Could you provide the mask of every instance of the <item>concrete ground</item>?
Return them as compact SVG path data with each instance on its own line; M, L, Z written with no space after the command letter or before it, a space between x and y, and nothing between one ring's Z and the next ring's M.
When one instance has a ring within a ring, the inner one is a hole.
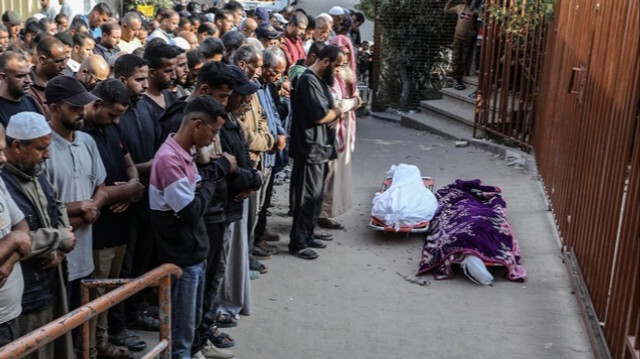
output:
M264 262L270 271L252 282L254 315L240 318L238 327L226 330L238 341L233 350L239 358L592 358L590 348L555 236L555 229L535 176L509 166L507 162L488 152L473 148L456 148L453 143L428 133L407 129L397 124L370 118L359 118L358 123L358 139L353 162L355 207L337 220L346 225L345 231L334 231L335 240L313 261L304 261L286 253L291 218L286 216L287 186L276 187L276 204L268 226L281 234L283 240L277 243L282 253ZM418 266L423 236L382 235L368 228L371 200L388 168L398 162L418 165L423 174L434 177L437 189L457 179L482 179L484 183L502 187L510 218L520 241L528 280L524 283L513 283L499 276L492 287L477 286L460 273L452 280L436 281L428 274L420 277L421 285L406 281L403 276L413 279Z

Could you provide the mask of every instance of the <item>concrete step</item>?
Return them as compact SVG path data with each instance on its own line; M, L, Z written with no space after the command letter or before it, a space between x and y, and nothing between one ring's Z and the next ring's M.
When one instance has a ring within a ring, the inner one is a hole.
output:
M446 118L450 121L455 121L466 126L473 127L475 112L475 107L467 103L456 101L446 97L440 100L430 100L420 101L422 113L431 113L437 116L442 116Z
M413 113L402 115L400 122L402 126L419 130L433 133L447 139L454 140L468 139L472 138L473 132L473 128L435 112L417 112Z
M459 103L463 106L468 105L475 107L475 97L473 98L469 97L469 95L476 91L477 87L472 85L467 85L466 84L467 88L463 90L456 90L452 87L448 88L443 88L439 91L443 94L443 98L447 98Z
M479 83L477 74L473 76L467 76L463 77L463 83L467 84L468 85L476 86L477 87Z

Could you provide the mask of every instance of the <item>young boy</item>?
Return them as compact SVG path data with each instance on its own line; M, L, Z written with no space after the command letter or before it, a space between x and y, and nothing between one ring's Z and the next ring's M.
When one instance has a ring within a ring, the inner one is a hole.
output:
M467 87L462 83L462 79L466 72L468 64L468 59L472 52L472 48L476 35L475 20L470 8L470 0L464 0L463 4L452 6L454 0L450 0L445 4L444 12L448 14L454 14L458 16L456 25L453 44L452 65L453 69L451 74L457 83L452 87L457 90L463 90Z
M226 161L216 161L197 169L193 159L193 151L211 144L228 116L221 105L209 96L198 96L187 104L181 125L176 134L170 135L156 153L151 172L149 190L149 197L151 213L150 220L157 245L159 261L176 264L182 268L183 276L172 283L172 358L191 359L194 332L201 317L205 275L205 263L209 250L209 242L203 217L215 190L215 182L228 173L235 171L235 157L225 156Z

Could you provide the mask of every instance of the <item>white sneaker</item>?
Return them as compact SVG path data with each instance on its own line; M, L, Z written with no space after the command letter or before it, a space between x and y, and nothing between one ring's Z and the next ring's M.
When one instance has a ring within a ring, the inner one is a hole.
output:
M235 358L234 353L228 350L215 347L211 342L207 340L207 344L200 352L205 358L216 359L230 359Z
M201 352L197 352L196 354L192 356L192 359L205 359L205 358Z

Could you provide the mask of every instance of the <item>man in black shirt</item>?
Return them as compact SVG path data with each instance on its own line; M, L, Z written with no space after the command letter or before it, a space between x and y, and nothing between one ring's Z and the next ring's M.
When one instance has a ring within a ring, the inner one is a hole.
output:
M0 55L0 123L6 127L11 116L21 112L36 112L42 114L42 111L37 103L30 97L24 94L29 88L31 81L29 76L30 70L29 64L25 56L19 53L11 51L7 51Z
M293 94L292 103L291 155L294 160L294 170L292 178L295 195L294 216L290 235L289 252L302 259L314 259L319 256L312 248L324 248L325 244L314 238L313 233L321 209L324 184L328 161L335 156L334 133L328 126L342 116L342 110L335 105L329 87L333 85L335 69L342 64L344 57L339 47L333 45L326 47L321 51L315 63L298 78Z
M152 118L157 121L165 110L175 101L175 96L168 90L171 84L176 81L176 76L175 67L177 63L177 57L180 52L179 48L160 42L147 45L144 54L144 59L149 62L148 88L138 106L141 112L143 108L150 113Z
M96 86L92 93L100 99L86 107L86 119L83 131L89 134L95 140L107 174L105 183L110 205L101 209L101 217L93 224L93 253L95 268L94 275L95 279L119 278L127 244L132 234L133 224L129 207L140 200L145 192L145 187L140 183L138 173L127 148L124 144L117 124L130 103L125 86L117 79L107 79ZM114 318L109 311L108 340L114 345L125 346L134 351L143 350L147 345L136 334L126 329L122 318ZM98 354L111 351L106 335L107 317L103 314L99 315L95 329L95 341Z

